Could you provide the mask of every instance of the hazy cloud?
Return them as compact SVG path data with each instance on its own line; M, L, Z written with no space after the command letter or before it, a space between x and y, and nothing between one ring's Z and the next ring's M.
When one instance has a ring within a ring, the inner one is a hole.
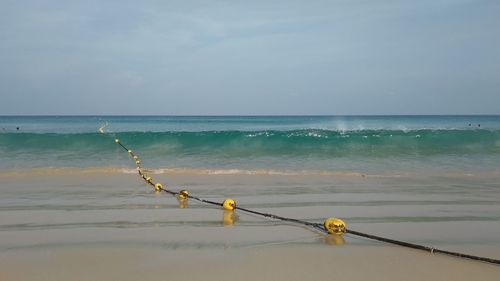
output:
M478 0L364 1L103 1L3 1L0 5L0 114L401 114L500 113L500 36L500 2Z

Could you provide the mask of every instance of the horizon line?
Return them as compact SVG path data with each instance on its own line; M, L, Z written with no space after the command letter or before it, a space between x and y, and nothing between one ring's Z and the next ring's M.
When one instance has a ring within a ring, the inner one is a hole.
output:
M492 114L488 113L482 113L480 114L243 114L239 115L233 114L209 114L203 115L179 114L181 115L173 114L8 114L4 115L0 114L0 117L105 117L103 116L110 117L390 117L388 116L397 117L422 117L426 116L430 117L447 116L454 116L458 117L463 116L500 116L500 113L496 113Z

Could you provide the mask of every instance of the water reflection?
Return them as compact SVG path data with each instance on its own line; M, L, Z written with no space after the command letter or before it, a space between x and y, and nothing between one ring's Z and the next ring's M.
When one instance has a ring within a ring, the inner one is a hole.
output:
M223 213L223 226L232 226L232 225L239 220L239 216L233 211L229 210L224 210Z
M345 241L342 235L332 234L328 234L324 235L324 242L329 245L336 246L340 246L345 244Z

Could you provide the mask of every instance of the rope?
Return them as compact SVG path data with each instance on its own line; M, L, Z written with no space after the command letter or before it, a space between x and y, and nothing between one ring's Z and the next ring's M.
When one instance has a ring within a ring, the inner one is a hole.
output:
M493 264L500 265L500 260L490 258L471 255L443 250L421 245L391 239L373 235L367 234L360 232L352 230L346 229L346 233L379 241L397 245L410 248L421 250L432 253L440 253L452 256L474 260L481 261Z
M432 253L439 253L461 258L485 262L496 265L500 265L500 260L491 258L477 256L461 253L448 251L422 245L396 240L360 232L346 228L344 222L338 219L331 218L326 220L324 224L310 222L293 218L289 218L267 213L260 212L253 210L233 205L231 210L240 210L244 212L271 219L279 220L292 223L299 224L309 227L324 233L336 235L341 235L344 233L392 244L414 249L420 250ZM174 196L182 196L199 202L225 208L224 203L217 202L204 199L190 195L186 193L172 191L164 188L160 183L154 184L151 178L148 178L142 171L140 167L140 162L137 156L117 139L115 139L115 142L131 155L136 160L136 164L139 175L146 181L146 183L154 187L158 193L162 191ZM331 230L326 223L332 221L337 225L333 226L340 229ZM103 133L102 129L98 130Z

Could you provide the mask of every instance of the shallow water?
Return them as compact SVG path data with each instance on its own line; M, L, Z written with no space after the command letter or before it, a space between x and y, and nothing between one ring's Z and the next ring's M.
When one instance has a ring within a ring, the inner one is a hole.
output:
M224 211L192 201L187 208L180 209L178 200L165 193L156 194L134 174L116 172L108 173L85 169L5 172L0 174L0 187L2 195L0 201L0 251L36 247L56 247L102 243L148 244L161 242L162 247L191 248L251 247L272 243L313 244L324 243L322 234L312 230L239 212L234 227L235 236L224 236ZM342 218L353 229L419 243L447 247L484 244L500 246L500 207L500 183L498 174L456 175L417 175L394 177L384 177L365 175L238 175L188 174L153 174L154 180L165 183L172 190L187 189L196 196L220 202L226 197L234 198L243 207L318 223L331 216ZM348 236L346 242L355 244L368 242ZM190 235L192 231L203 233L202 237ZM147 233L163 233L159 237Z

